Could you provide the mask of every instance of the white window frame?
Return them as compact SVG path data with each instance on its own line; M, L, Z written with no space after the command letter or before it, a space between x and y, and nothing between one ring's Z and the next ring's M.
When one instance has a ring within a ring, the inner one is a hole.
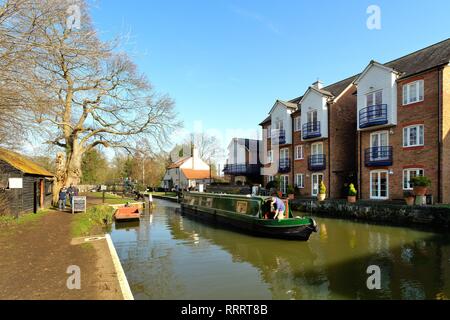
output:
M404 106L424 101L424 80L418 80L403 85L403 104ZM412 101L411 98L411 87L416 84L415 94L416 92L416 100Z
M324 154L324 149L322 141L317 143L313 143L311 146L311 155L320 155ZM320 153L316 152L319 151L320 151Z
M280 190L283 194L287 194L287 190L289 185L289 175L281 175L280 178Z
M298 188L303 189L305 188L305 182L304 177L306 176L302 173L298 174L296 174L295 179L295 183Z
M295 147L295 160L303 160L304 158L304 152L303 145L299 145Z
M289 148L282 148L280 151L280 160L287 160L291 157L290 156Z
M274 181L275 177L273 175L269 175L267 179L269 181L267 182L271 182Z
M294 131L296 132L301 131L301 116L299 116L294 118Z
M324 174L322 173L315 173L311 175L311 195L314 197L318 196L318 195L320 191L320 185L322 180L323 182L324 178ZM314 179L316 176L318 177L317 180L318 181L317 188L314 187ZM319 178L322 177L322 179Z
M387 170L373 170L375 171L370 171L370 199L381 200L385 200L389 199L389 171ZM380 178L382 173L386 174L386 197L382 197L381 194L381 185L379 182L379 187L377 191L378 196L373 196L372 188L373 184L373 174L377 174L377 180L382 180Z
M269 162L270 164L273 163L273 150L268 150L267 157L268 164Z
M424 146L425 144L425 133L424 131L425 129L423 124L416 124L418 125L414 125L408 126L403 128L403 147L406 148ZM412 128L416 128L418 133L417 140L416 144L412 145L410 139L410 132ZM422 133L422 137L421 138L420 133Z
M366 107L369 107L381 105L383 104L384 95L383 94L383 90L377 90L366 94L365 97L365 101ZM376 98L378 93L381 93L381 103L378 103L377 105ZM371 96L373 101L371 105L368 104L368 97Z
M421 171L421 176L424 176L425 172L423 168L408 168L403 170L403 178L402 182L403 190L413 190L413 185L412 187L410 183L411 179L411 174L412 172L416 172L416 176L418 176L417 173Z

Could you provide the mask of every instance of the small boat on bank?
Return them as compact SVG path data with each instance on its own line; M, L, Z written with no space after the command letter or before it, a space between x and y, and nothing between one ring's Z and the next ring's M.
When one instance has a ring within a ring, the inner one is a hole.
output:
M261 236L286 239L307 241L312 233L317 231L317 224L312 218L304 217L294 217L290 208L288 201L285 201L286 207L286 218L281 220L265 219L266 215L270 212L271 208L270 203L271 197L263 197L257 196L251 197L236 195L212 194L206 193L188 192L183 194L181 201L181 213L200 219L223 225L229 226Z
M123 207L117 209L114 215L115 220L118 222L122 222L139 221L140 217L140 213L139 208L135 207Z

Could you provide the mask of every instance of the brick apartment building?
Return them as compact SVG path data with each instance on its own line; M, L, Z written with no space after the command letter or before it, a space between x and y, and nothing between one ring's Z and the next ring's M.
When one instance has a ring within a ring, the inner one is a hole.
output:
M386 200L402 199L404 191L413 190L409 180L415 175L424 175L430 178L432 182L429 192L436 202L450 203L450 139L449 135L450 125L450 38L444 41L384 64L372 60L354 82L357 87L358 131L358 169L360 198Z
M450 39L441 42L385 64L371 61L362 73L325 87L319 81L309 87L303 96L286 102L278 99L266 119L260 124L263 129L263 149L267 151L263 162L267 164L262 172L265 184L279 176L282 190L285 194L289 185L300 187L302 196L316 196L321 180L327 187L328 198L345 198L348 185L351 181L357 185L360 198L382 200L402 199L404 191L412 189L409 180L415 175L425 175L433 181L429 191L436 202L450 203Z
M281 191L285 193L289 185L298 187L302 196L317 196L321 180L325 183L329 197L338 198L343 196L343 187L349 180L354 179L356 172L356 159L355 154L357 137L354 129L356 124L356 98L353 94L356 90L352 83L355 77L351 77L324 88L319 80L307 89L305 95L287 102L277 101L268 118L262 124L264 141L267 147L268 158L274 162L279 158L278 172L274 170L265 176L265 183L272 181L276 175L280 177ZM282 124L281 115L285 115L283 121L288 125ZM273 141L280 141L279 145Z

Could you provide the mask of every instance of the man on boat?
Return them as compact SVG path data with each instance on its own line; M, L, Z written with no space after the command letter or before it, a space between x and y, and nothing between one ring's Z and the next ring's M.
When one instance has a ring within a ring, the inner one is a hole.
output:
M272 196L272 201L271 203L273 210L270 210L274 212L274 214L273 219L277 219L280 220L284 219L286 208L285 204L284 203L280 198L276 196Z

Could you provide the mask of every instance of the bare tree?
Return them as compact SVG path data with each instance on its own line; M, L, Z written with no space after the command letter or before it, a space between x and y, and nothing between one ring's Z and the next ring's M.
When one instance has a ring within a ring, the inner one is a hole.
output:
M198 151L200 157L205 161L216 162L220 160L224 155L224 151L220 144L219 140L215 136L206 134L205 132L200 132L192 134L190 138L186 140L185 144L193 144Z
M55 184L55 191L63 185L79 182L81 175L82 155L98 146L131 149L135 140L145 137L158 146L163 146L172 128L177 125L173 102L169 97L157 95L144 75L140 74L134 64L126 54L119 52L114 44L100 41L92 25L86 4L82 1L77 2L77 17L71 17L68 10L72 2L49 0L27 0L26 9L20 10L20 18L16 19L17 41L31 44L23 58L27 63L21 65L20 72L15 81L16 85L24 93L21 98L23 109L27 111L21 114L26 120L31 130L38 135L39 139L51 145L62 149L65 153L64 172ZM23 26L33 25L31 32L22 32ZM73 23L72 18L78 19L79 24Z

